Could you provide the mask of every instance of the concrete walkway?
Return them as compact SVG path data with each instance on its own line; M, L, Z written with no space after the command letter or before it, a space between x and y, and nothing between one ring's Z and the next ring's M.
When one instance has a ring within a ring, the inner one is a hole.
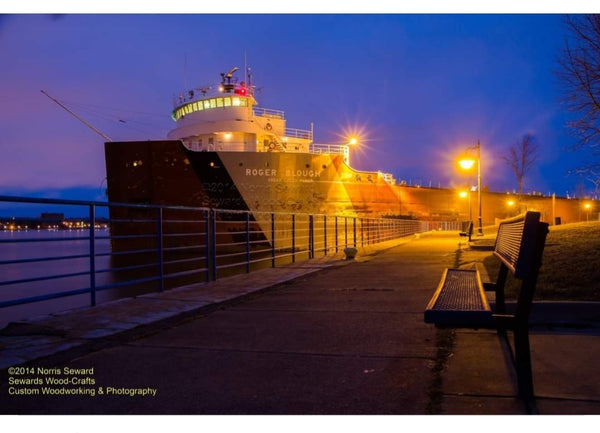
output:
M516 380L501 339L493 331L439 331L423 322L423 310L446 266L473 266L490 251L469 250L456 233L434 233L361 251L356 261L346 261L336 256L224 279L213 283L189 287L47 317L5 328L0 334L0 359L3 370L0 388L0 413L12 414L524 414L527 410L516 396ZM600 336L597 304L550 304L536 305L531 341L537 410L543 414L600 414L600 377L594 362L600 355ZM9 383L10 378L68 379L68 385L50 385L52 395L30 394L46 385L17 385ZM14 395L17 389L29 389L30 395ZM15 365L34 370L8 370ZM64 367L80 370L70 376ZM557 320L562 326L547 326Z

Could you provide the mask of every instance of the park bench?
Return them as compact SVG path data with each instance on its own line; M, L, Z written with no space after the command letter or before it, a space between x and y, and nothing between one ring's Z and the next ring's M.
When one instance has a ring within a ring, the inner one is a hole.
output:
M424 321L441 328L497 329L501 335L506 336L506 330L513 331L514 345L513 358L517 375L519 395L528 402L533 398L533 383L529 339L529 319L535 287L549 225L540 221L540 212L527 212L516 217L500 222L494 247L494 255L500 259L500 269L495 283L482 283L479 271L475 269L445 269L440 284L429 302L424 313ZM509 314L506 310L504 289L509 271L520 283L515 311ZM492 311L484 291L495 291L495 305Z
M471 240L473 232L473 228L474 226L473 221L464 221L462 222L461 223L461 230L459 234L462 237L468 237L468 241L471 242Z

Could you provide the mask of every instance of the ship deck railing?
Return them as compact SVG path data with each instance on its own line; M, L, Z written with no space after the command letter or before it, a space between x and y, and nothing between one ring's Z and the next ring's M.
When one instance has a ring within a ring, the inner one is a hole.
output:
M310 153L317 154L335 154L348 155L349 150L347 145L339 144L321 144L313 143L310 147Z
M253 108L253 113L255 116L268 117L281 119L285 119L284 111L282 110L272 109L255 106Z
M348 246L360 247L431 230L459 230L459 222L429 222L391 218L364 218L349 216L289 213L254 212L191 207L0 196L0 215L10 212L27 213L29 217L0 218L0 307L4 316L16 320L35 314L48 313L155 291L162 291L194 283L213 281L231 275L268 267L276 267L299 261L341 252ZM41 211L52 219L35 218L30 216ZM80 215L76 218L68 218L63 215Z

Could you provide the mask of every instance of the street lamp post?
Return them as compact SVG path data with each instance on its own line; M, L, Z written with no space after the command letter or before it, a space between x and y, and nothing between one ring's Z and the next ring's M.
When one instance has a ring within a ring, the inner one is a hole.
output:
M475 161L477 164L477 180L478 202L478 236L483 236L482 223L482 211L481 188L481 161L480 142L478 139L477 145L466 150L476 149L477 153L477 157L476 161L471 158L465 158L459 161L460 166L464 169L470 169L474 165Z

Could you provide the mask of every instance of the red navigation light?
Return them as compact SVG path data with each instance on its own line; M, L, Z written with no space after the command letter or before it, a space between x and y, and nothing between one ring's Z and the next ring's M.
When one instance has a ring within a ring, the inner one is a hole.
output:
M247 88L243 86L242 86L235 88L235 94L238 94L244 96L247 94Z

